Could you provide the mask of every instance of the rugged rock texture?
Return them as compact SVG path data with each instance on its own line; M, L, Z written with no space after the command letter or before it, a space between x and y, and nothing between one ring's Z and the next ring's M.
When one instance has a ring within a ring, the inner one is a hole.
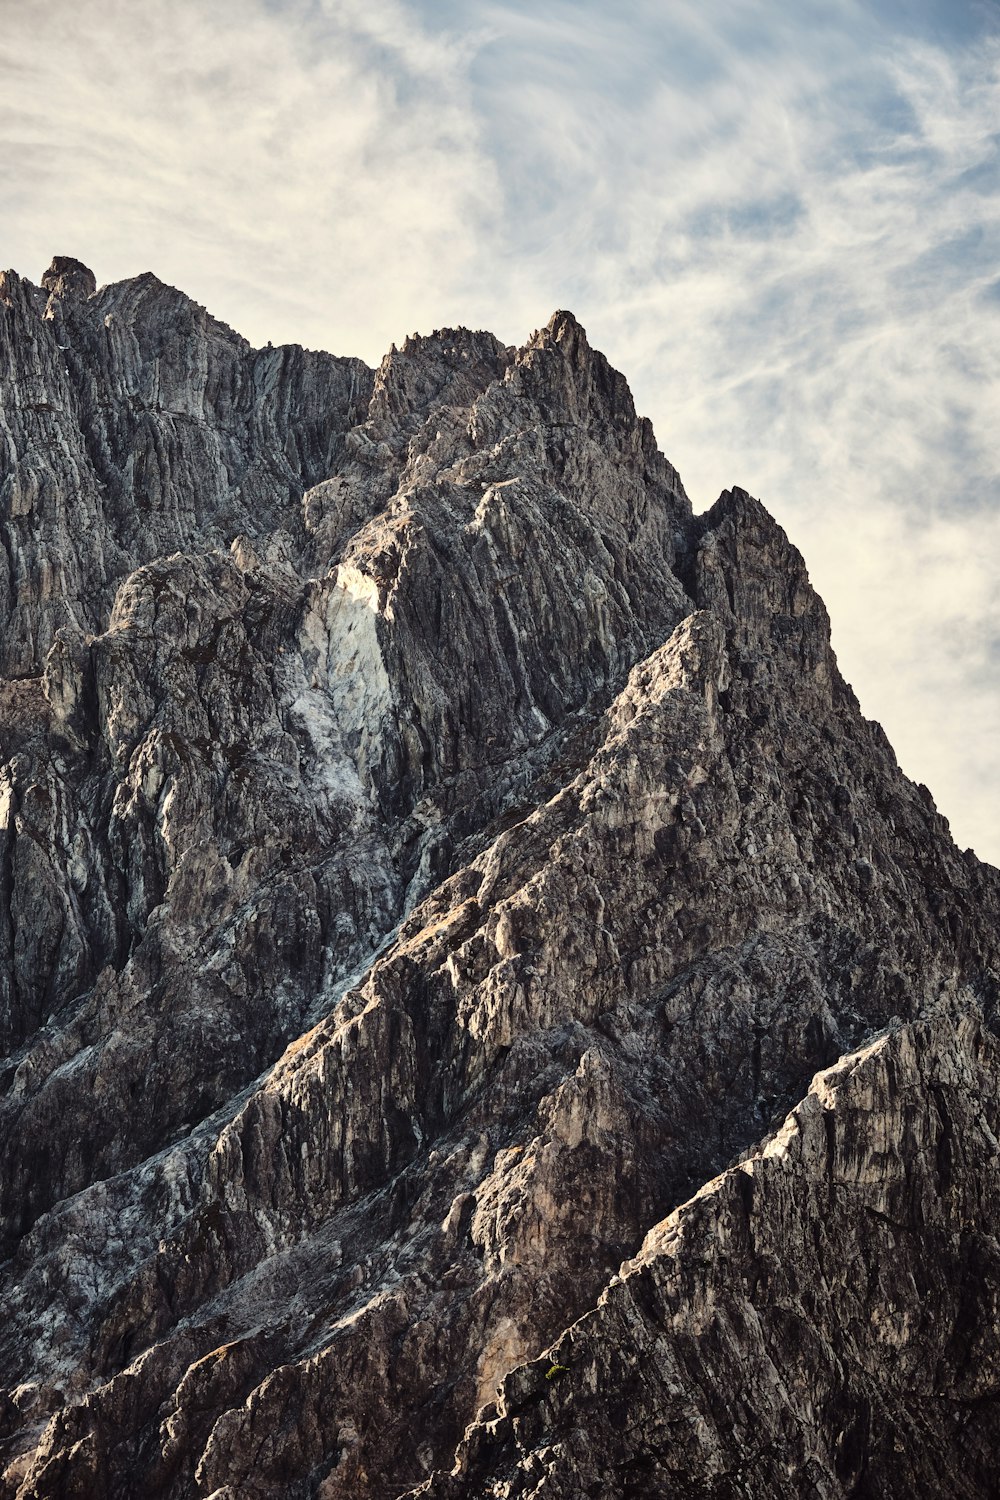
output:
M925 789L912 786L836 671L826 616L797 553L758 502L736 489L698 518L618 376L564 312L518 351L462 329L410 340L378 369L294 349L257 351L152 276L98 290L86 266L58 257L37 289L9 272L0 282L0 650L0 1174L1 1298L0 1495L13 1497L578 1496L990 1495L996 1375L998 873L956 850Z
M809 1093L763 1150L723 1174L653 1229L589 1312L543 1358L504 1377L497 1405L483 1411L462 1442L457 1474L421 1485L419 1494L445 1496L774 1496L979 1496L995 1493L1000 1417L995 1329L1000 1292L999 1046L965 998L951 1013L884 1037L815 1077Z

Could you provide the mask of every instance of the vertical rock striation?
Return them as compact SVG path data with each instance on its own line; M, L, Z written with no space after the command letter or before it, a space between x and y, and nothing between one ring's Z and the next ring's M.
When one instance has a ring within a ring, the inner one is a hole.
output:
M258 351L150 275L101 290L81 263L58 257L38 288L8 272L0 282L0 1042L1 1495L14 1497L523 1496L990 1494L995 1338L997 872L956 849L926 790L912 785L836 670L826 613L793 546L759 503L735 489L697 517L624 383L565 312L517 350L463 329L407 340L378 369L293 348Z

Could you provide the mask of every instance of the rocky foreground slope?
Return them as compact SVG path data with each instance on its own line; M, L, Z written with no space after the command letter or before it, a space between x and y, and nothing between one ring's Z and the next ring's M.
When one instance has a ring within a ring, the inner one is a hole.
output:
M624 383L565 312L517 350L463 329L410 339L378 368L294 348L257 350L151 275L98 290L87 268L59 257L37 288L9 271L0 280L0 1160L0 1495L13 1497L606 1497L993 1496L1000 1441L999 873L957 850L926 789L912 785L836 670L826 615L798 554L760 504L736 489L697 517Z

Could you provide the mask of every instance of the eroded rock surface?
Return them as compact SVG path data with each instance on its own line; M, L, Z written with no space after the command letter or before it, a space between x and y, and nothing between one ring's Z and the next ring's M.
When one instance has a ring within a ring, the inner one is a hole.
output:
M456 1473L421 1485L418 1494L453 1497L699 1496L748 1494L775 1496L983 1496L995 1490L1000 1421L994 1329L1000 1292L1000 1147L1000 1045L966 995L942 1014L885 1036L816 1076L808 1093L765 1147L715 1180L653 1229L590 1311L540 1359L512 1372L462 1441Z
M926 790L910 784L836 670L827 618L798 554L760 504L736 489L697 518L624 383L564 312L517 350L462 329L409 340L378 369L296 349L256 350L152 276L100 289L84 265L60 256L37 288L8 272L0 282L0 650L0 1237L1 1494L13 1497L519 1495L986 1494L994 1395L995 1046L1000 876L956 849Z

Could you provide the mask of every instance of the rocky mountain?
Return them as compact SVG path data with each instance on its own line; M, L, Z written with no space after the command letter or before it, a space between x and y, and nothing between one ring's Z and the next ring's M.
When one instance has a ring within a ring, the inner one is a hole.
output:
M98 289L88 268L60 256L36 287L10 271L0 278L0 1276L0 1495L15 1500L243 1497L701 1497L994 1496L1000 1442L1000 873L957 850L926 789L910 783L836 669L826 612L795 549L758 501L735 489L697 516L626 387L567 312L516 349L460 328L408 339L378 367L293 348L257 350L153 275Z

